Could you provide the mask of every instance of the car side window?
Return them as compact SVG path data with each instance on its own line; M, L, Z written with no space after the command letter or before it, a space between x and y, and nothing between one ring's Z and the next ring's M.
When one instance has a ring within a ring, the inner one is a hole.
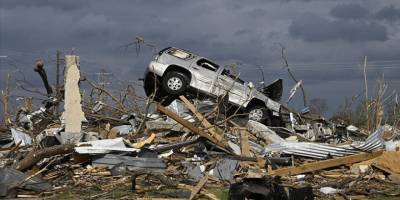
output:
M216 64L209 61L205 59L199 59L196 64L201 67L215 72L218 70L219 66Z

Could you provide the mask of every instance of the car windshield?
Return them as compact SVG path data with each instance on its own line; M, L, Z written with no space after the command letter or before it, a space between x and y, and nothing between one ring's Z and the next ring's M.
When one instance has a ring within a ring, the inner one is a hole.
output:
M187 52L180 49L172 49L168 52L169 54L181 59L187 59L191 57L191 54Z

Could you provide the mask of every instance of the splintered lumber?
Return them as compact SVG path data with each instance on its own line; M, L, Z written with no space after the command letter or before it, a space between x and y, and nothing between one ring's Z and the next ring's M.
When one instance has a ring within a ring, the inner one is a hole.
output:
M287 175L295 175L319 170L337 166L355 163L375 158L381 155L383 151L375 151L377 152L367 153L362 153L355 155L351 155L349 156L332 159L320 161L309 163L304 164L300 166L294 167L283 168L271 171L267 174L272 175L276 175L280 176Z
M51 157L56 155L65 154L73 152L75 144L65 144L63 145L58 145L36 151L31 151L25 158L18 162L16 169L22 171L27 169L31 167L41 160L41 159Z
M132 147L135 148L141 148L147 144L151 144L154 140L156 138L156 134L155 133L151 133L151 135L146 139L142 141L132 144Z
M182 95L178 97L184 102L191 112L195 114L195 115L198 119L203 125L211 135L213 137L222 142L223 138L221 135L213 125L198 111L195 107L185 96Z
M196 194L200 192L200 191L207 181L208 179L208 174L206 174L198 183L192 190L191 193L189 200L192 200L195 196Z
M191 131L209 140L216 145L224 149L229 149L229 148L226 143L219 141L207 133L203 131L198 127L196 127L190 122L182 118L177 114L165 107L159 104L157 104L157 110L165 114L169 117L171 118L182 125L183 126L187 128Z

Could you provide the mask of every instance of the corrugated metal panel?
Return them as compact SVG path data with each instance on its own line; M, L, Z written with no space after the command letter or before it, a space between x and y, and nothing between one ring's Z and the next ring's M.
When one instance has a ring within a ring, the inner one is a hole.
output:
M383 127L380 127L372 134L367 138L365 142L354 142L353 144L349 145L334 146L327 144L320 143L300 142L284 142L272 144L265 148L265 153L268 154L272 152L279 152L287 154L295 155L314 158L321 159L325 158L329 156L338 157L355 154L363 152L367 152L383 148L384 146L384 140L382 139Z

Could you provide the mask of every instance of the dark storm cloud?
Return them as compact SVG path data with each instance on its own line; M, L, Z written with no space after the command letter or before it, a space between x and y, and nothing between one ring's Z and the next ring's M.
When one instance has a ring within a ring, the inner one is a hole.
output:
M46 6L51 7L62 10L69 10L67 11L78 9L86 6L86 4L81 0L68 1L54 0L38 0L34 1L18 0L3 0L0 2L0 6L6 8L27 7L31 7Z
M259 17L263 17L267 15L265 14L267 14L265 10L260 8L257 8L249 12L249 15L252 17L256 17L254 18Z
M399 19L400 19L400 8L395 7L394 5L392 5L384 7L378 11L375 15L376 18L382 20L395 21Z
M330 12L331 15L336 18L345 19L358 19L363 18L369 15L370 13L370 11L364 7L358 4L339 4L333 8Z
M279 42L285 44L289 61L298 79L302 79L308 86L309 94L323 95L327 98L343 99L343 96L352 95L351 89L357 90L361 75L357 65L350 65L356 69L338 69L343 66L315 65L297 68L296 62L338 62L361 61L364 55L376 60L393 59L400 59L400 41L396 27L377 19L398 19L395 14L372 17L362 9L371 10L395 5L392 10L396 11L395 1L391 0L354 0L351 5L345 0L257 0L246 2L238 0L201 1L169 0L152 1L144 0L121 0L117 1L101 0L76 0L72 1L58 0L0 0L0 55L8 55L13 59L19 61L17 65L37 87L42 88L39 77L32 70L33 62L39 57L45 59L49 77L54 82L55 50L60 49L64 55L70 53L72 48L81 59L81 70L93 80L97 79L95 73L104 68L113 74L113 83L120 82L124 83L141 78L145 67L153 57L152 49L142 45L138 56L133 45L126 48L122 45L134 42L136 36L142 36L146 42L156 45L159 49L169 46L177 46L209 58L223 65L235 62L240 64L241 75L247 80L257 81L261 78L257 66L264 66L267 80L273 80L279 77L285 78L285 87L290 89L293 83L282 66L280 50L275 44ZM7 59L0 61L0 86L4 80L4 75L11 70ZM335 83L343 85L344 81L350 85L341 96L331 91L336 89ZM399 69L392 69L389 80L398 79ZM372 77L380 73L376 70L370 72Z
M344 40L350 42L382 41L386 41L388 38L387 31L386 27L376 22L361 21L341 20L332 20L313 14L309 13L303 15L296 19L294 19L289 28L290 35L296 38L300 38L306 41L311 42L319 42L331 40Z

